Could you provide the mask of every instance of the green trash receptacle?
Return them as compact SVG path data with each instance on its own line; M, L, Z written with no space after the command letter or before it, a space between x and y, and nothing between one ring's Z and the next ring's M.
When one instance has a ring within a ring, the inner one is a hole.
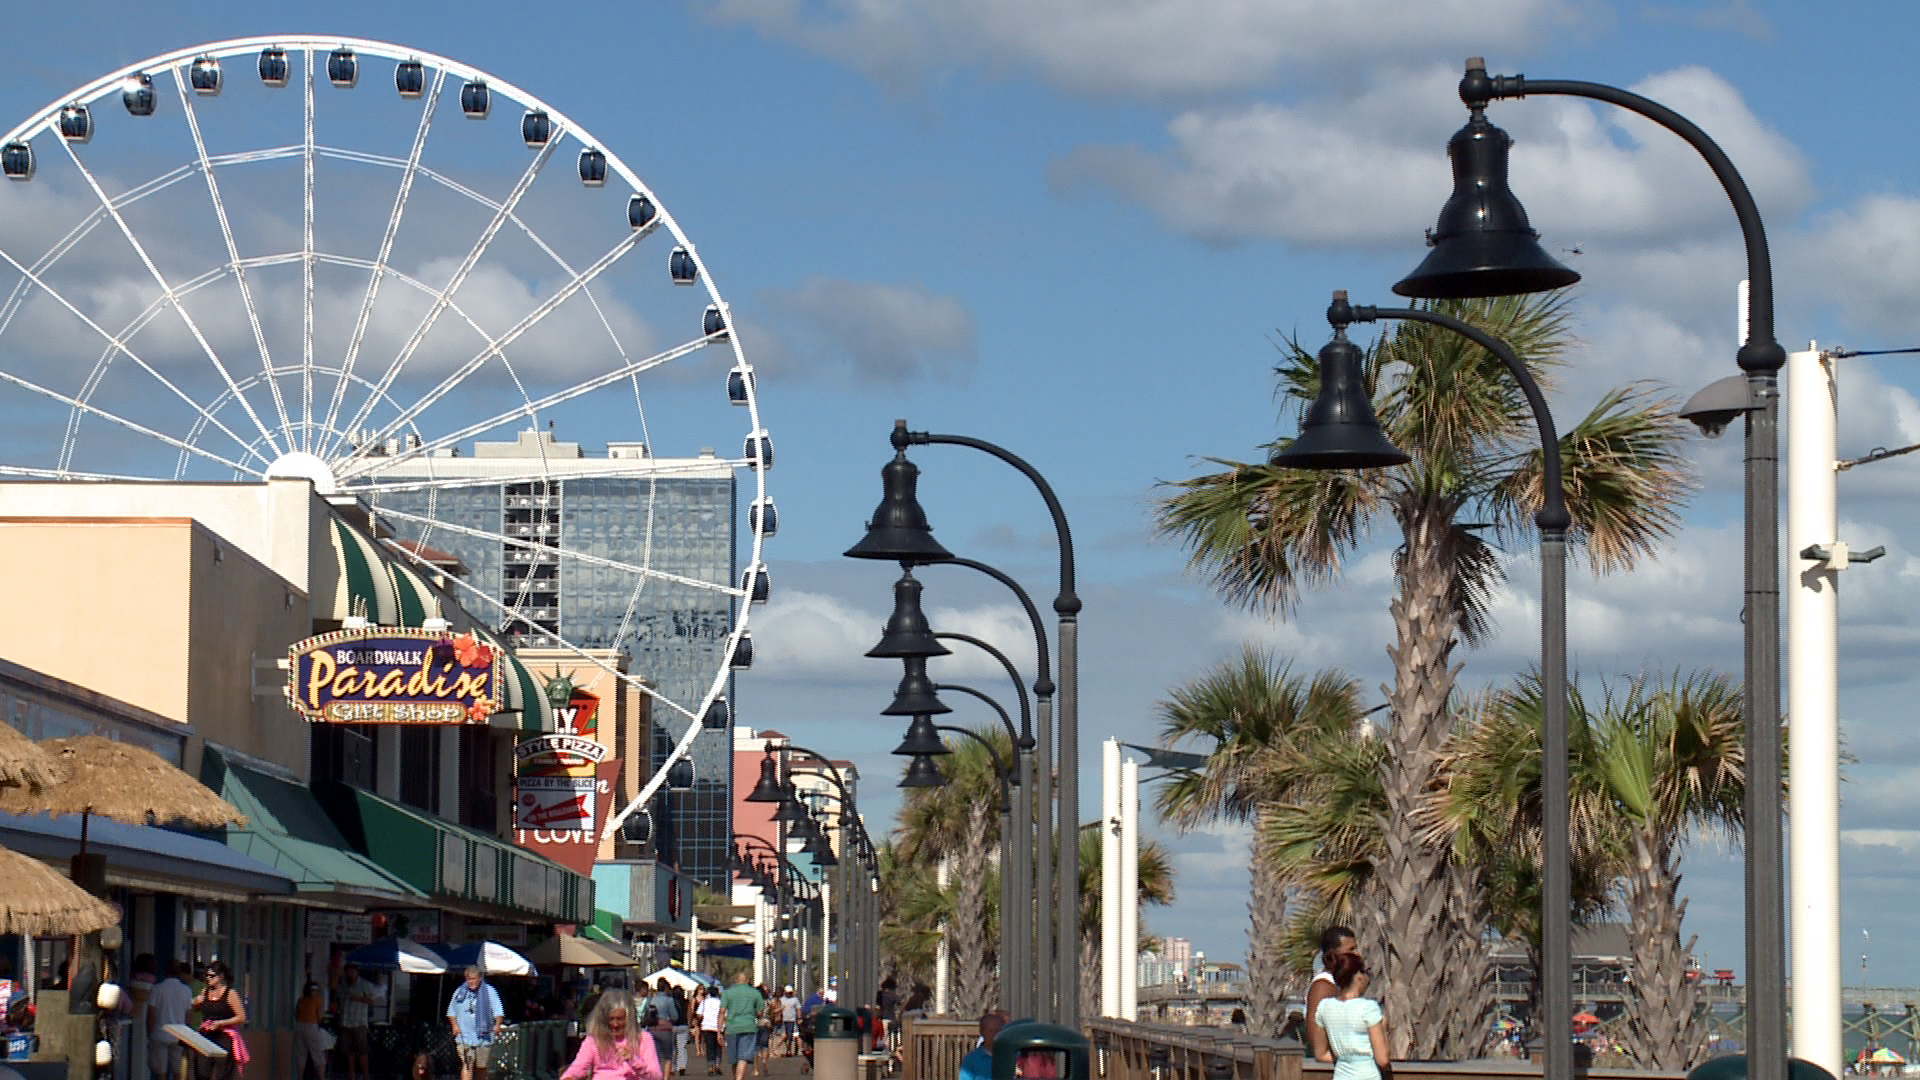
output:
M994 1040L992 1050L992 1080L1092 1080L1088 1039L1077 1031L1062 1026L1035 1022L1024 1022L1003 1027Z
M812 1019L814 1038L814 1071L818 1080L857 1080L857 1065L861 1042L855 1014L852 1010L832 1004L817 1010Z
M1748 1063L1745 1054L1732 1054L1713 1058L1697 1066L1687 1074L1687 1080L1746 1080L1748 1073ZM1799 1058L1789 1058L1788 1080L1834 1080L1831 1074L1821 1066Z

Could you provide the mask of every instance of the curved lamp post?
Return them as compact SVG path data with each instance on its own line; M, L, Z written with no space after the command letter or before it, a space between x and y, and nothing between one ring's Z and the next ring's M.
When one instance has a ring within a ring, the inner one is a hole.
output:
M757 836L736 833L731 836L733 843L755 853L753 858L745 858L736 850L736 860L750 881L765 894L771 894L776 915L775 934L781 933L780 920L789 913L788 900L799 883L806 879L777 848ZM798 966L789 943L783 943L774 953L774 965L777 969L784 962L788 972L785 981L791 981L793 973Z
M785 769L773 759L774 745L767 746L760 779L746 801L782 803L777 818L797 812L809 824L812 816L804 811L791 777L790 755L799 755L822 767L817 774L833 786L842 809L842 854L855 851L868 863L864 868L849 867L842 872L845 913L842 922L842 939L846 946L843 962L847 970L848 993L853 1001L864 1002L872 996L878 964L876 900L872 886L877 874L877 863L869 841L856 847L849 843L849 823L858 827L860 838L865 839L852 789L833 761L817 751L790 742L779 748ZM819 835L817 843L810 840L809 853L824 870L837 862L824 835ZM918 633L910 627L902 632L912 637ZM827 952L823 934L823 961Z
M1450 143L1456 187L1431 237L1433 251L1414 273L1394 287L1402 295L1422 297L1489 296L1557 288L1579 278L1537 250L1525 250L1534 236L1504 177L1509 136L1486 122L1483 111L1492 100L1538 95L1566 95L1606 102L1645 117L1682 138L1704 159L1732 203L1744 242L1748 278L1746 338L1735 357L1746 381L1745 532L1744 580L1745 868L1748 1058L1752 1080L1787 1080L1786 942L1782 852L1779 592L1777 375L1787 359L1774 328L1774 291L1768 246L1756 201L1729 157L1705 132L1677 112L1635 93L1598 83L1488 75L1483 58L1469 58L1458 92L1470 111L1470 123ZM1807 1001L1795 1011L1797 1052L1825 1067L1834 1068L1841 1053L1837 998ZM1808 947L1806 984L1827 980L1837 990L1838 911L1803 914L1803 920L1833 920ZM1726 422L1732 410L1695 408L1691 402L1683 413L1703 425Z
M916 493L918 470L904 455L911 445L959 445L983 451L1014 467L1032 482L1044 501L1055 529L1059 550L1060 587L1053 603L1059 634L1058 751L1052 764L1058 771L1057 809L1062 837L1056 845L1055 897L1042 894L1057 910L1052 947L1035 950L1036 975L1044 980L1035 1012L1040 1018L1077 1028L1079 1020L1078 984L1079 950L1078 846L1074 841L1079 813L1078 786L1078 616L1082 606L1077 590L1070 528L1058 499L1045 478L1028 462L996 444L966 436L909 431L904 420L897 420L890 438L896 456L883 470L884 496L862 540L844 554L853 557L891 560L907 566L952 561L954 556L935 540ZM1051 776L1045 741L1041 740L1038 783ZM1036 790L1036 805L1046 804L1046 792ZM1051 840L1053 829L1044 828L1041 834Z
M1350 305L1345 291L1335 291L1327 316L1335 337L1320 353L1321 386L1303 421L1300 437L1271 460L1284 467L1327 469L1379 467L1405 463L1409 457L1391 445L1380 428L1361 376L1361 351L1344 337L1346 325L1385 319L1424 322L1456 332L1491 352L1507 367L1527 399L1539 433L1543 460L1543 504L1534 514L1541 544L1541 666L1544 696L1542 781L1544 842L1542 895L1543 1015L1547 1033L1547 1080L1566 1080L1571 1074L1571 902L1567 688L1565 637L1566 586L1564 545L1571 520L1565 505L1560 446L1545 398L1532 373L1504 341L1456 318L1438 312Z

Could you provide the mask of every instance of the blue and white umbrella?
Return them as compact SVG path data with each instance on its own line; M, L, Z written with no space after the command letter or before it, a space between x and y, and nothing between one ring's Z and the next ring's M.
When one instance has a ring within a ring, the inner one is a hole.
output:
M445 962L445 970L459 973L469 965L478 966L485 975L535 975L535 967L525 956L497 942L485 941L453 945L440 946L439 950Z
M447 964L439 954L424 945L403 938L384 938L354 950L345 957L345 962L364 969L395 970L412 974L442 974L448 970Z

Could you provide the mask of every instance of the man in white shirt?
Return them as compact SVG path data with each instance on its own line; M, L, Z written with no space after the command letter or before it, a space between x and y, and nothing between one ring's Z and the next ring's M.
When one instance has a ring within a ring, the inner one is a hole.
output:
M778 1001L784 1056L793 1057L801 1052L798 1030L801 1004L793 986L790 984L785 987L782 995Z
M361 975L357 966L349 964L344 967L341 988L341 1014L338 1046L347 1062L348 1080L370 1080L370 1052L369 1033L371 1008L379 999L379 988Z
M177 960L169 963L165 978L155 984L150 993L148 1006L149 1068L152 1074L165 1080L179 1080L182 1063L182 1046L176 1036L164 1030L164 1026L170 1024L185 1025L193 994L184 977L187 972L186 963Z

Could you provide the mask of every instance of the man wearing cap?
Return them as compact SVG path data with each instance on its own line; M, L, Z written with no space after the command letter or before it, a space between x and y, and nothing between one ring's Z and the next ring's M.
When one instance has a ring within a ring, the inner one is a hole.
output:
M798 1030L801 1003L795 992L795 986L787 984L778 1000L778 1014L783 1043L783 1056L793 1057L800 1053Z

